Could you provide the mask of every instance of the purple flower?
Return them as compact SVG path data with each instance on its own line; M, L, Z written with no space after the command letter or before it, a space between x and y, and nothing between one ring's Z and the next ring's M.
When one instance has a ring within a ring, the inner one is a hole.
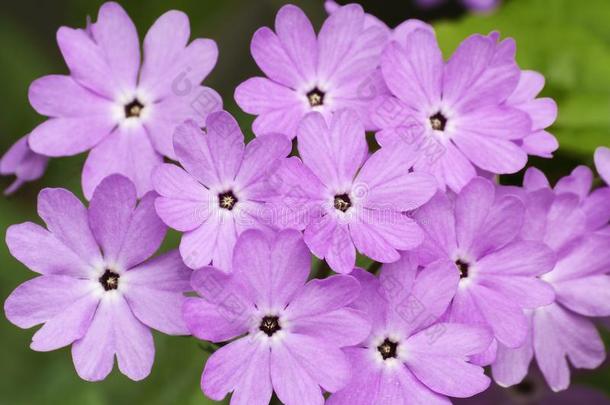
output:
M382 130L377 133L377 140L383 147L401 141L420 155L413 169L434 174L443 190L446 186L457 192L476 175L475 167L494 174L514 173L522 169L527 161L527 153L519 144L523 138L531 134L532 123L528 113L505 103L508 97L515 92L520 77L520 71L514 59L515 45L511 38L498 44L496 35L472 35L461 44L449 61L445 63L433 32L425 29L416 29L400 42L393 42L386 49L382 57L381 68L385 81L394 96L379 96L373 106L372 119Z
M137 204L135 187L129 180L119 175L113 175L103 180L96 189L88 209L69 191L62 189L44 189L39 193L38 212L47 225L47 229L30 222L11 226L7 231L6 241L12 255L33 271L42 274L22 284L9 296L4 305L6 317L20 328L30 328L39 324L45 324L33 335L31 349L38 351L48 351L71 345L75 368L81 378L91 381L102 380L111 372L116 354L120 371L133 380L141 380L149 374L154 360L154 347L151 328L170 334L189 334L181 316L183 293L188 290L190 271L185 267L176 250L149 260L163 241L166 228L155 213L153 205L155 194L149 193Z
M563 390L570 385L570 372L567 359L576 368L592 369L598 367L605 358L604 345L593 322L586 318L610 316L610 253L610 235L602 235L589 228L588 215L578 195L565 191L564 187L578 189L573 182L584 176L584 171L574 171L571 177L563 178L554 190L547 188L531 189L521 198L526 202L527 212L521 234L523 239L543 242L554 250L558 260L552 271L540 277L552 286L556 294L555 303L529 311L528 319L531 325L531 330L523 346L511 349L499 346L497 359L493 366L494 379L504 386L517 385L525 376L533 356L553 392ZM526 183L531 188L536 172L529 169Z
M495 339L487 352L474 360L479 364L489 364L494 360L497 343L513 348L520 347L526 340L529 327L524 310L552 303L554 299L553 288L536 277L551 270L555 262L554 252L540 241L523 241L519 237L525 214L524 204L517 197L496 195L494 183L481 178L475 178L453 199L440 192L427 204L416 212L415 217L426 233L426 240L417 250L419 260L424 264L440 258L448 259L455 263L455 270L460 276L459 288L446 314L447 321L474 325L485 326L492 331Z
M531 133L522 138L520 142L520 146L526 153L547 158L552 158L552 154L559 146L556 137L544 130L554 122L557 117L557 106L554 100L550 98L536 98L544 86L545 81L544 76L537 72L528 70L522 70L520 76L518 85L505 102L506 105L516 108L527 113L532 122Z
M536 373L530 373L527 378L517 385L509 388L503 388L494 384L486 391L473 398L453 401L455 405L487 405L491 404L498 405L572 405L580 403L586 404L605 405L610 405L610 399L602 392L592 388L581 385L572 386L567 390L560 393L555 393L548 389L542 377L536 369Z
M397 250L409 250L421 243L423 237L420 227L403 212L418 208L432 197L437 187L433 177L424 173L410 173L409 169L415 159L415 154L402 148L383 148L369 157L364 128L355 113L347 109L334 113L328 126L321 113L311 113L303 119L298 130L298 148L301 159L295 157L284 160L270 179L280 195L276 202L276 214L283 226L305 229L304 238L308 246L317 257L325 259L334 271L348 274L354 267L357 250L374 260L385 263L396 261L400 257Z
M28 135L21 137L0 159L0 175L15 175L16 179L4 192L5 195L10 195L16 191L26 182L37 180L44 174L48 163L48 158L42 155L37 154L31 150L28 144Z
M180 245L181 257L190 268L198 269L211 263L224 271L230 272L233 248L237 238L244 230L252 228L266 229L270 223L264 203L271 197L271 188L267 176L278 159L286 157L291 151L291 142L284 135L270 134L257 138L245 146L244 137L235 119L228 113L223 111L210 114L207 119L205 133L191 120L178 128L174 137L174 146L178 160L185 169L168 163L158 167L153 177L154 188L161 195L156 201L155 206L158 214L167 225L184 233Z
M190 33L188 17L183 13L173 10L160 17L151 28L144 39L144 56L141 64L139 39L135 26L124 10L116 3L108 2L100 8L97 22L89 25L86 30L63 27L56 33L59 46L71 75L52 75L43 77L32 83L29 93L30 104L41 114L51 118L32 131L29 142L35 152L50 156L68 156L91 150L83 169L82 182L85 196L89 199L98 183L109 174L123 174L135 183L139 197L152 189L151 176L152 170L163 161L163 156L174 158L171 137L176 126L188 118L203 123L208 112L220 109L222 105L220 98L213 90L199 85L215 65L217 58L216 44L211 40L197 39L187 46Z
M268 405L273 390L285 405L324 403L323 391L335 392L347 384L351 374L349 362L341 348L359 343L369 334L370 324L362 312L345 307L358 297L360 290L359 283L351 276L339 275L307 282L310 269L310 255L299 232L292 230L282 231L269 238L258 230L248 230L237 241L233 261L233 272L230 276L209 266L194 272L191 281L192 287L204 298L187 298L183 310L185 320L194 337L215 342L226 341L237 338L215 352L206 363L201 382L203 392L212 399L220 400L232 391L231 404Z
M398 41L404 40L408 35L411 32L419 28L429 30L433 32L432 26L422 21L414 19L408 19L397 26L393 29L391 29L382 21L373 15L365 12L364 23L365 29L372 27L378 27L386 32L386 40L388 43L393 40ZM331 15L341 8L343 6L332 0L326 0L324 6L328 14ZM382 83L384 91L387 88Z
M530 192L542 189L548 190L552 190L558 195L569 195L577 199L585 217L581 224L580 234L591 231L599 231L607 227L610 220L610 187L606 186L592 190L593 182L593 172L587 166L578 166L572 171L570 175L561 178L553 188L544 174L539 170L535 168L530 168L526 171L524 179L524 189ZM601 165L598 163L600 174L604 171L602 153L597 152L596 157L597 161L601 161ZM577 236L574 232L570 235L565 235L573 237Z
M260 28L254 35L251 46L251 52L258 65L267 77L253 77L237 87L234 98L244 111L258 116L253 124L253 131L258 135L272 132L285 134L292 138L296 135L297 126L301 118L311 111L318 111L328 118L331 113L343 108L352 108L359 112L360 118L371 128L368 116L368 104L383 86L378 71L379 57L386 42L387 31L377 25L367 26L364 12L358 4L351 4L340 8L326 20L317 37L310 22L300 8L292 5L283 6L276 16L275 33L268 27Z
M482 328L452 323L438 322L454 295L460 278L452 262L442 259L421 270L405 255L399 262L383 266L380 280L363 270L355 270L353 274L359 279L362 287L361 296L352 305L356 308L367 312L373 321L372 333L357 346L343 349L350 359L353 375L348 385L342 390L332 395L326 402L330 405L410 404L450 404L447 396L468 397L485 390L490 384L489 378L485 376L483 368L469 363L466 358L486 350L492 339L491 333Z
M595 152L594 156L596 169L606 184L610 186L610 149L605 147L598 147Z

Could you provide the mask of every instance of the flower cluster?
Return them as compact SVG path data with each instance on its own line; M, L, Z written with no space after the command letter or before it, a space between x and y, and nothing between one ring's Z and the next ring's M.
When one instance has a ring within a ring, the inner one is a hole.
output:
M411 19L392 29L354 4L326 3L329 14L318 33L300 8L288 4L278 11L274 29L262 27L253 36L250 52L263 73L237 86L234 99L245 112L256 115L252 129L256 137L249 143L215 91L200 84L216 64L217 47L210 39L189 40L189 20L182 12L170 11L157 20L144 38L142 59L135 25L117 3L104 3L95 22L83 29L59 28L57 40L70 74L45 76L30 85L31 106L49 118L17 143L0 161L0 171L18 176L11 193L23 182L40 177L49 158L90 151L81 176L88 209L67 189L44 189L39 194L38 211L47 228L28 222L10 227L5 238L12 255L39 276L20 285L5 301L5 317L21 328L43 325L32 337L31 349L45 352L71 345L76 372L87 381L102 380L112 371L116 355L119 371L135 381L147 377L154 362L153 329L172 335L190 335L219 345L202 370L201 390L216 401L231 393L231 404L268 404L274 394L284 404L448 404L451 398L470 398L487 390L492 381L505 388L525 381L533 358L552 391L568 389L571 366L593 370L605 360L605 349L592 318L610 316L610 149L600 147L595 154L596 169L606 184L593 190L593 172L583 165L552 187L542 172L529 167L522 187L500 185L497 177L523 170L530 155L551 158L559 143L547 130L558 114L554 100L537 97L545 82L540 73L520 69L515 60L516 43L495 33L467 37L448 60L444 60L431 25ZM179 248L152 257L161 245L168 227L182 233Z

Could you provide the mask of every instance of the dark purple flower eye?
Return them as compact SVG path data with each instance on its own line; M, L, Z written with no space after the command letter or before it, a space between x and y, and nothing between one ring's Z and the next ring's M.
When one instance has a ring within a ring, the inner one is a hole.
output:
M437 112L437 113L431 116L430 118L430 122L431 126L434 130L443 131L445 130L446 122L447 124L447 119L441 112Z
M352 205L349 195L344 193L345 194L336 195L334 198L334 208L342 212L346 212Z
M381 345L378 346L377 349L381 355L384 360L392 358L396 358L397 354L397 350L398 344L388 338L386 338Z
M468 277L469 265L467 262L463 261L459 258L455 263L460 273L460 278L466 278Z
M126 118L130 118L134 117L135 118L140 117L140 113L141 115L143 108L144 110L144 106L137 98L125 105L124 109L125 111L125 116Z
M314 107L323 105L325 93L320 90L316 87L307 93L307 98L311 107Z
M120 275L110 270L106 269L103 275L99 279L100 283L106 291L115 290L118 288L119 281Z
M276 332L282 329L279 322L279 317L275 316L265 316L261 321L259 328L262 331L269 337L273 336Z
M229 191L222 193L218 195L219 205L222 208L230 211L234 208L238 201L237 197L234 194L230 189Z

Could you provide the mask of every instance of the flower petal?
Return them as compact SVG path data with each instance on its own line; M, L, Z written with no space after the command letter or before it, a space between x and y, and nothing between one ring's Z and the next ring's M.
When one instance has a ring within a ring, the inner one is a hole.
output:
M508 245L504 248L491 253L478 260L476 264L477 270L486 275L505 276L536 276L541 275L553 269L555 262L555 255L553 251L544 244L536 241L517 241Z
M113 175L104 179L97 188L91 201L89 213L89 221L94 234L104 252L104 257L106 261L117 265L124 269L128 269L142 262L154 254L164 239L167 227L161 222L154 209L155 193L147 193L136 207L136 199L135 188L129 179L120 175Z
M274 306L284 307L289 304L297 293L305 284L310 273L311 257L306 245L300 232L293 230L285 230L275 235L275 240L272 244L270 253L272 302Z
M276 15L275 26L278 38L287 56L293 62L289 65L284 65L284 69L295 69L300 73L301 83L290 83L291 87L296 87L304 81L311 81L314 77L318 61L318 42L312 24L301 9L292 5L286 5L281 8Z
M102 299L99 304L95 314L87 332L82 339L75 341L71 348L72 356L75 368L79 376L86 381L100 381L105 379L111 372L114 364L114 358L116 350L116 344L114 331L115 313L115 306L112 299ZM124 298L114 296L120 300Z
M363 197L365 206L369 208L386 209L390 208L395 211L407 211L416 209L431 199L436 192L438 187L433 177L424 173L410 173L409 170L412 166L416 157L414 152L410 149L397 147L389 147L378 150L365 162L355 181L355 187L363 188Z
M464 114L459 119L459 130L469 133L473 133L483 137L492 137L505 140L512 140L521 139L530 134L532 130L532 122L529 116L524 112L516 108L504 106L486 106Z
M244 334L248 331L249 326L246 318L234 313L222 305L216 305L206 299L189 297L184 300L183 313L184 321L193 335L200 339L215 342L220 342L227 341Z
M221 401L229 392L233 391L231 402L241 405L267 405L272 395L272 387L270 373L270 351L265 347L261 346L257 340L246 337L232 342L216 351L207 361L201 379L201 387L206 396L214 400Z
M81 297L65 308L55 316L46 322L34 335L30 346L32 350L41 351L49 351L58 349L66 346L83 337L87 330L98 306L99 298L94 294L89 293ZM44 304L49 305L49 301Z
M349 224L350 232L354 243L360 252L378 261L384 262L393 262L392 258L396 256L393 251L394 249L401 250L410 250L420 245L423 240L423 234L421 229L415 221L400 212L393 212L364 209L360 215L358 221L354 221Z
M303 164L299 158L293 157L283 160L267 180L272 189L278 194L277 198L273 200L271 205L272 209L274 224L281 228L289 227L303 229L314 221L322 220L320 210L324 203L323 197L328 194L323 184L308 167ZM306 237L306 243L310 243Z
M131 181L122 175L113 175L104 179L96 189L91 200L89 211L89 223L96 239L104 253L105 260L115 264L119 261L120 253L130 225L137 201L136 189Z
M598 172L607 185L610 185L610 149L605 147L598 147L595 152L594 156L595 160L595 165Z
M356 258L356 251L348 228L346 225L338 223L337 220L330 215L326 215L313 220L309 226L305 229L304 238L307 245L318 258L325 259L331 268L337 272L346 274L352 271L354 267Z
M318 384L292 351L289 346L283 343L275 346L271 351L271 378L274 390L280 400L285 404L293 404L302 403L322 405L325 401L321 390Z
M48 321L59 315L72 305L91 293L95 286L88 280L82 280L64 275L44 275L27 281L16 288L7 299L4 304L4 309L7 319L14 324L22 328L28 328Z
M521 72L514 60L514 55L507 58L497 58L498 46L493 38L480 35L472 35L461 43L447 63L443 77L443 98L455 108L463 111L475 109L480 106L488 105L504 101L514 90L517 86Z
M198 227L191 231L185 232L182 236L179 248L180 254L186 265L192 269L198 269L211 263L214 257L216 245L221 223L221 219L219 215L211 215ZM228 271L228 269L221 269L224 271Z
M94 116L59 118L52 118L37 126L30 134L29 143L34 152L54 157L66 156L70 156L78 154L93 148L110 135L116 124L107 116L103 115Z
M323 314L319 314L301 317L294 323L293 328L294 333L306 335L332 344L338 347L343 347L356 345L362 343L370 333L370 322L364 312L349 308L342 308L337 310Z
M182 291L175 292L165 289L159 289L149 285L153 282L148 285L144 285L136 286L129 284L129 289L125 292L125 297L133 313L138 320L149 327L170 335L187 335L189 333L182 315L182 305L185 299ZM183 271L184 277L187 281L191 272Z
M300 68L296 66L277 36L269 27L260 27L254 34L250 45L250 49L252 56L261 70L272 80L278 83L292 88L296 88L305 81L301 74Z
M165 224L182 232L191 231L203 224L212 213L212 197L207 189L181 168L175 165L164 164L157 167L153 176L153 182L156 192L162 196L155 200L156 211Z
M348 383L351 376L350 364L343 352L337 347L329 343L310 336L295 333L287 336L283 342L290 353L300 365L314 381L326 391L331 392L335 392L344 387Z
M511 348L515 348L521 346L524 342L527 336L527 332L528 328L527 321L522 309L512 302L507 302L504 296L482 285L473 285L470 289L472 295L480 312L494 332L494 336L503 344Z
M90 269L90 263L85 261L50 232L36 224L30 222L11 226L7 229L6 242L12 256L13 256L33 271L43 274L68 274L77 277L87 273Z
M552 286L535 277L526 277L512 274L506 276L490 275L486 275L484 280L479 281L481 284L503 295L507 299L521 307L526 308L534 308L550 304L555 301L555 292Z
M38 198L38 212L40 216L45 222L50 232L72 250L85 262L89 264L93 264L101 260L100 251L89 224L87 210L76 196L70 192L64 189L52 189L48 188L41 191Z
M140 77L139 85L148 92L156 99L162 99L176 95L183 96L192 95L202 82L209 74L216 64L218 57L218 48L214 40L198 38L192 41L188 46L184 47L184 21L176 23L176 14L166 13L158 19L146 35L144 43L144 60ZM177 42L170 42L174 34L168 35L167 30L177 31L182 38Z
M233 258L233 270L237 278L240 277L243 282L252 288L256 298L255 303L263 305L270 306L272 301L272 283L273 265L271 261L273 247L263 232L256 230L250 230L243 233L238 239L234 249Z
M565 193L571 193L576 194L581 201L588 195L591 189L593 181L593 173L591 169L586 166L576 166L571 173L570 175L562 178L558 181L555 187L556 192L560 194Z
M381 279L389 305L387 317L387 324L408 336L417 331L429 326L439 318L447 309L457 290L459 279L459 275L454 266L450 261L442 259L432 263L417 274L417 265L404 258L395 264L385 265L383 269ZM415 279L410 281L416 275Z
M566 307L579 314L591 317L595 317L610 316L610 275L594 275L586 277L574 279L562 282L554 283L553 286L557 294L557 301Z
M40 114L50 117L63 117L106 116L109 122L112 105L110 101L102 97L82 86L70 76L64 75L48 75L35 80L29 87L28 95L30 103L35 110Z
M492 375L497 384L503 387L509 387L521 383L528 374L530 365L534 355L534 350L532 334L533 333L532 316L528 313L528 320L530 324L530 328L526 341L521 347L514 349L510 349L501 344L498 345L496 361L492 364Z
M283 158L287 157L290 153L292 146L288 138L283 135L277 134L269 134L260 136L249 142L245 149L244 158L236 177L236 182L239 186L241 193L246 193L249 198L260 201L266 201L273 192L272 181L269 180L269 176L277 166Z
M102 51L93 38L88 34L86 30L61 27L57 32L57 42L64 59L70 71L70 75L79 83L94 92L110 100L114 99L120 89L119 78L115 77Z
M202 86L194 86L187 91L180 91L167 97L151 106L154 110L143 124L145 127L152 144L157 152L173 160L177 160L173 145L173 136L177 127L186 121L192 120L197 123L200 127L204 127L209 114L222 110L223 105L222 100L219 94L211 88Z
M330 396L326 402L329 405L368 405L374 403L375 399L380 388L382 370L375 367L370 359L368 350L360 347L352 347L344 350L350 361L352 373L352 377L347 386Z
M103 55L105 60L108 64L109 69L121 90L131 90L135 89L139 71L140 63L140 45L136 27L125 11L118 3L112 2L107 2L100 7L96 23L91 24L90 28L95 41Z
M205 135L194 122L190 121L178 127L174 136L174 148L180 162L188 172L207 187L222 187L235 178L242 160L244 150L243 135L235 119L228 113L222 111L210 114L206 121L207 132Z
M495 197L494 187L491 182L482 178L476 178L463 188L457 197L455 205L456 229L458 247L462 250L468 252L479 235L479 230L483 225L493 204Z
M322 279L315 279L308 282L299 292L288 306L287 313L291 320L295 320L303 317L321 314L328 313L346 306L357 298L360 292L360 286L357 280L353 277L345 275L337 275Z
M414 216L417 223L425 233L425 242L417 248L419 255L425 255L428 262L437 259L441 254L445 257L451 257L451 254L457 250L456 238L455 219L452 204L444 193L439 192L427 203L415 211Z
M441 88L443 69L443 58L436 39L434 33L423 29L417 29L407 36L403 47L397 42L390 43L382 56L381 68L387 84L393 93L410 106L418 110L439 103L441 95Z
M318 56L318 75L320 79L326 81L330 80L341 64L346 55L363 30L364 24L364 13L362 7L356 4L351 4L342 7L326 19L319 33L318 38L319 53Z
M152 256L159 248L165 237L167 229L166 225L160 219L155 211L154 202L157 196L155 192L149 192L142 198L133 212L117 260L127 268L131 268L141 263Z
M511 141L488 136L484 136L471 132L463 132L459 131L451 138L463 154L478 167L489 172L500 174L510 174L515 173L524 168L527 162L527 155L521 148Z
M114 341L116 349L116 354L119 370L125 375L134 381L138 381L147 377L151 370L153 364L155 351L153 339L150 329L139 321L134 315L124 298L119 298L113 304L111 321L114 331Z
M328 186L334 189L339 189L352 181L368 150L364 128L355 113L349 110L342 110L333 114L330 124L328 126L322 114L315 112L308 114L301 122L297 131L299 153L306 166L311 169L314 174Z
M83 190L86 198L90 199L97 185L106 177L112 174L121 174L129 178L135 184L139 198L152 189L152 171L163 162L162 156L154 150L146 133L143 128L134 128L133 130L121 129L116 130L90 152L83 169L82 180Z
M485 375L482 367L471 364L460 358L441 356L426 355L415 352L410 354L406 364L420 382L433 391L437 393L455 397L463 398L470 397L486 390L490 384L490 379ZM429 365L434 363L434 368Z

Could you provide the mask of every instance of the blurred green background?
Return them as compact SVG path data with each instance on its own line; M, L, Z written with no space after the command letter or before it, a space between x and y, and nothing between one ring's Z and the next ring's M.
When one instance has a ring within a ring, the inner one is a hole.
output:
M517 40L519 62L522 67L541 71L547 79L544 95L553 97L559 104L559 118L551 130L559 139L561 147L553 160L534 159L530 163L544 169L553 179L566 174L577 164L591 164L593 151L597 145L610 145L610 2L606 0L508 0L492 13L475 15L467 13L452 1L435 11L421 12L406 0L394 1L362 1L363 6L393 26L410 16L433 19L442 48L448 56L462 39L474 32L488 33L494 29ZM73 369L69 348L47 353L32 352L28 347L33 330L19 330L2 316L0 322L0 404L212 404L200 393L199 380L207 352L195 339L156 335L156 360L150 378L136 384L115 371L105 382L93 384L81 381ZM46 74L67 72L55 42L55 32L60 25L83 27L88 14L94 19L102 0L63 0L45 1L2 1L0 8L0 79L2 95L0 99L0 152L6 151L11 144L43 120L28 104L27 90L31 81ZM207 0L149 1L126 0L120 1L134 20L142 37L156 18L169 9L183 10L190 16L192 37L207 37L217 41L220 49L219 63L206 82L224 97L225 108L237 116L245 133L249 136L252 118L242 114L233 99L233 88L245 79L259 73L249 54L249 45L252 34L260 26L273 24L275 13L284 2L277 0ZM38 221L35 204L38 191L44 187L65 187L80 195L80 171L85 155L53 160L43 178L22 188L15 196L0 199L0 233L4 234L8 225L25 221ZM0 297L3 301L18 284L35 276L9 255L3 243L0 247ZM577 380L610 392L610 372L604 368L595 372L580 374ZM322 0L292 1L303 8L318 27L324 17ZM165 248L177 246L178 235L170 233ZM6 188L13 179L1 178L0 188ZM515 175L509 182L520 181L520 175Z

